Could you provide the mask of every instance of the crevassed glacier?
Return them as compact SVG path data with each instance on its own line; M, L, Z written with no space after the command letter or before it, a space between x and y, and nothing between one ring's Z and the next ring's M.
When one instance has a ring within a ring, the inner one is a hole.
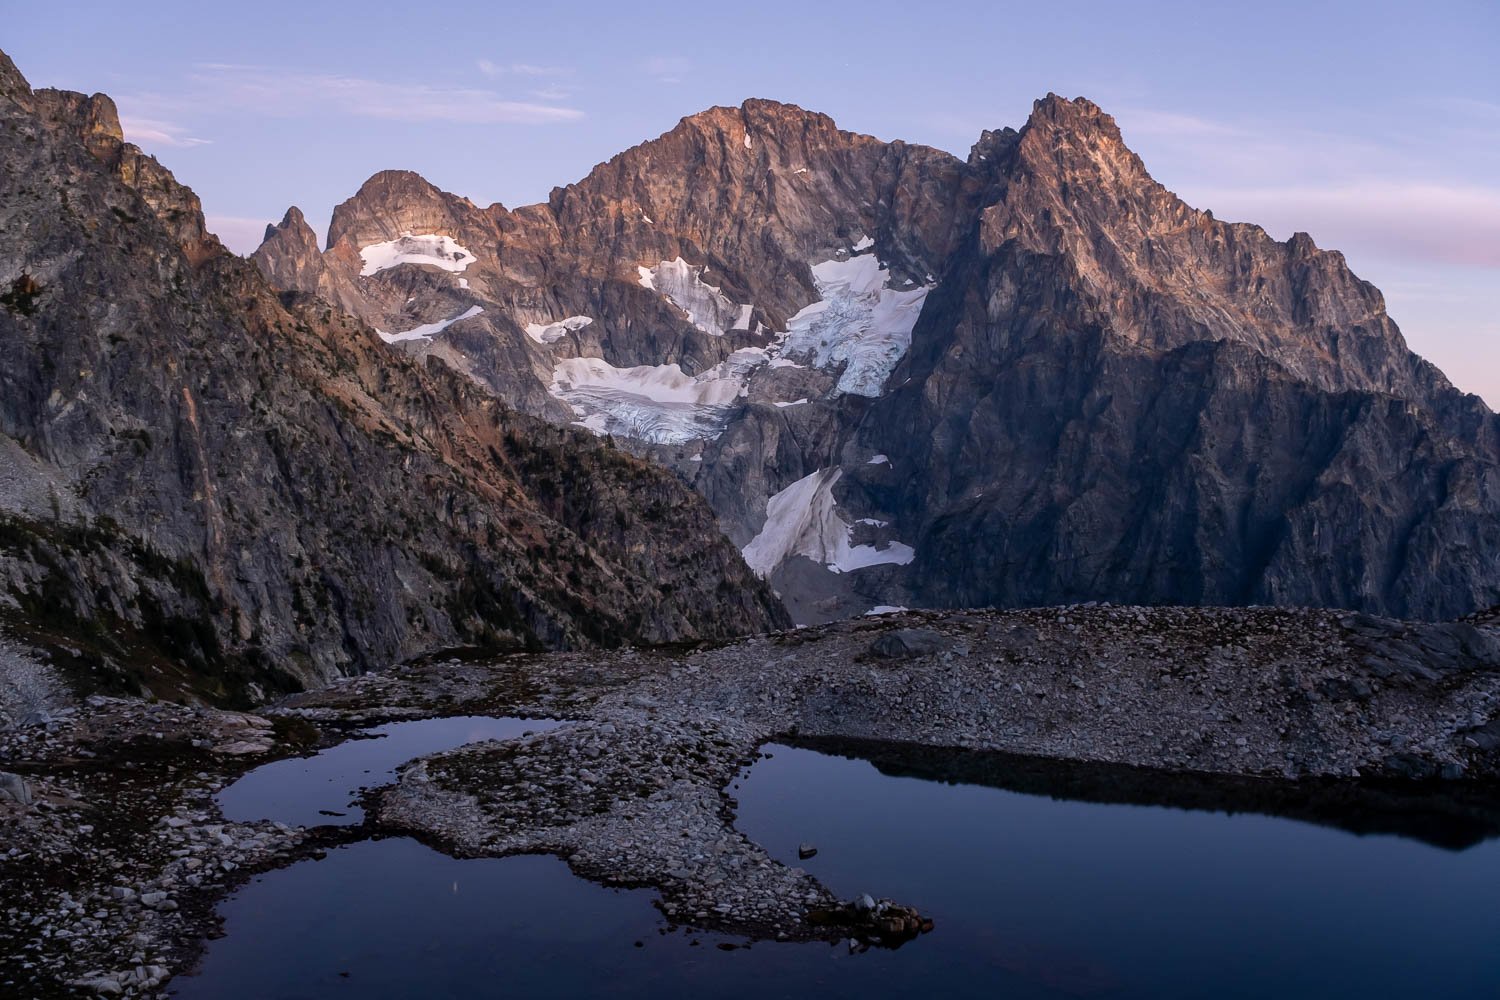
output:
M581 415L577 423L597 433L627 436L659 444L678 444L715 438L725 429L750 373L766 361L764 349L748 348L737 351L715 368L696 376L685 375L677 364L617 368L598 358L570 358L557 362L551 392Z
M874 397L880 395L890 375L910 345L912 332L932 285L897 291L886 287L889 273L873 253L827 261L811 267L820 298L790 318L779 352L782 357L807 357L815 367L826 368L846 364L837 386L839 392Z

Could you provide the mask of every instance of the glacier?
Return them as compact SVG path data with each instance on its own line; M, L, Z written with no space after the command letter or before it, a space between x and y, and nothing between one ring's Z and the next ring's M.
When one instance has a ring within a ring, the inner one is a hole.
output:
M820 298L790 318L778 352L781 357L807 358L817 369L845 365L836 388L838 392L878 398L892 372L910 346L911 335L932 284L903 290L886 288L890 275L873 253L814 264L811 270ZM874 244L866 238L855 246L864 249Z
M376 329L376 333L387 343L393 343L416 340L428 340L457 322L479 315L485 310L476 304L464 312L447 320L423 325L409 330L393 333Z
M757 575L766 578L784 561L794 555L802 555L838 574L880 564L907 565L914 559L915 551L910 546L894 541L879 549L872 545L851 545L853 528L838 516L832 491L843 472L836 467L817 471L789 485L768 499L766 520L760 532L741 550L746 562Z
M542 345L550 345L561 339L571 332L575 332L593 324L593 318L586 316L572 316L556 322L544 324L532 323L526 325L524 329L529 338Z
M701 277L706 268L700 265L690 265L682 257L669 261L662 261L653 267L637 266L640 286L659 292L684 313L695 327L711 335L720 336L731 330L748 330L753 307L734 303L724 295L720 288L706 284Z
M660 444L683 444L691 441L715 439L723 431L743 394L750 373L766 362L765 350L745 347L705 373L690 377L676 364L617 368L600 358L567 358L556 363L551 392L581 415L576 423L599 434L615 434Z
M420 234L403 233L398 239L369 245L359 251L363 264L360 276L367 277L389 268L404 264L430 265L455 273L464 271L476 258L473 253L448 236L440 234Z

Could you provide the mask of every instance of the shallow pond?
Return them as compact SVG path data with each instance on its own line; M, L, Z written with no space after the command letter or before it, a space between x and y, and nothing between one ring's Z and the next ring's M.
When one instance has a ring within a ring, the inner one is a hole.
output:
M809 869L844 897L866 892L916 905L936 918L937 930L898 950L850 954L843 945L755 943L750 949L719 951L720 937L666 930L648 892L609 890L581 881L551 856L457 861L404 838L363 842L261 877L223 905L227 936L210 944L200 975L176 980L177 996L211 998L567 996L870 997L886 996L1143 997L1495 996L1500 983L1499 844L1492 798L1456 803L1347 787L1219 785L1114 769L1070 768L975 755L911 755L899 747L858 748L878 762L773 745L735 787L741 828L779 858ZM797 861L799 842L815 843L817 856Z
M391 723L364 730L356 737L310 756L283 759L253 770L220 792L218 799L226 819L241 822L269 819L292 825L350 825L362 822L363 812L355 801L361 788L390 783L398 766L412 759L478 741L514 738L528 732L549 730L563 724L557 721L503 717L462 716Z

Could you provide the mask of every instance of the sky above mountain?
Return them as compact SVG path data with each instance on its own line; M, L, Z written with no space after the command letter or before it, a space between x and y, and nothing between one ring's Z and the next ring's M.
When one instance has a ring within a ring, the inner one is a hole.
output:
M1156 178L1190 202L1228 220L1259 222L1278 238L1305 229L1320 246L1343 250L1357 273L1380 286L1412 346L1441 366L1458 385L1500 406L1500 59L1500 5L1491 2L1099 3L786 3L666 5L454 2L439 5L263 3L68 4L66 15L10 18L4 46L34 85L107 92L119 103L127 136L158 156L202 196L211 227L234 249L247 253L289 204L298 204L321 231L333 207L378 168L407 168L479 203L533 203L615 153L670 128L680 118L709 106L765 96L829 113L843 128L938 146L963 156L982 129L1022 125L1034 99L1048 92L1089 97L1112 114Z

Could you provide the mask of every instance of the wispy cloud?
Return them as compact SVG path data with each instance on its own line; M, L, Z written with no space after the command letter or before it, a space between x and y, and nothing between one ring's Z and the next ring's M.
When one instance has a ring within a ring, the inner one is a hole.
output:
M1188 114L1150 109L1122 109L1118 116L1128 121L1131 131L1142 134L1182 137L1204 136L1243 137L1247 134L1246 130L1226 123L1214 121Z
M190 136L188 127L160 119L122 115L121 120L122 129L127 139L143 147L160 147L185 148L209 144L212 140Z
M568 67L522 63L500 63L484 58L477 60L476 65L479 71L486 76L496 78L511 75L529 77L561 77L571 75L572 69Z
M506 99L495 91L373 79L333 74L287 72L254 66L213 65L201 67L195 79L221 93L226 104L274 115L299 115L311 110L330 110L356 116L412 122L441 121L465 124L540 124L573 121L584 115L576 109Z
M1400 180L1374 180L1342 184L1215 188L1207 185L1188 191L1190 200L1201 202L1221 217L1251 220L1282 237L1298 230L1310 232L1321 246L1341 247L1353 246L1389 257L1500 269L1500 188Z
M1369 127L1358 132L1342 132L1284 122L1227 121L1159 109L1121 108L1115 112L1126 139L1165 182L1196 207L1211 209L1220 217L1259 223L1281 238L1295 231L1308 231L1320 246L1376 254L1389 259L1500 268L1500 186L1455 178L1432 145L1410 140L1388 128Z
M121 105L154 120L189 112L222 114L225 110L283 118L330 114L410 122L442 122L477 125L498 124L553 124L580 120L585 114L577 108L513 99L491 90L324 73L309 73L262 66L208 63L195 66L185 95L142 94L122 96Z
M671 84L680 83L682 79L692 68L692 62L684 56L672 55L661 55L646 59L640 65L643 72L658 82Z

